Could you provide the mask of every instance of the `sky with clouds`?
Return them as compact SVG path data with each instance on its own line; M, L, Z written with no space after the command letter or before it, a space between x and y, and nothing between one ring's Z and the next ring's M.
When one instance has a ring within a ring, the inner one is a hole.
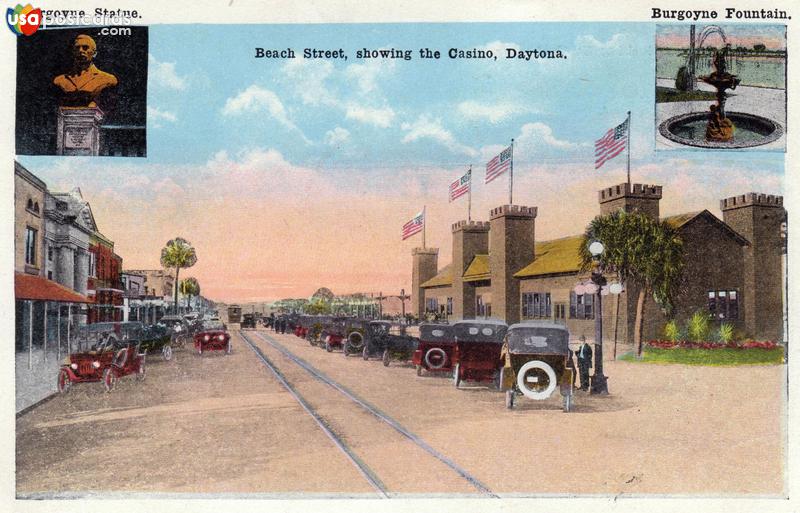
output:
M322 285L339 293L410 288L411 250L420 240L400 241L400 226L425 205L428 213L427 245L440 247L440 266L450 262L450 224L466 216L466 199L449 204L446 186L473 165L473 219L486 219L490 208L508 202L506 176L483 185L484 165L514 138L515 203L539 206L536 235L540 240L579 233L597 212L597 189L625 181L623 156L594 171L592 142L632 112L632 173L634 181L664 184L663 214L708 208L717 215L720 197L751 191L779 193L783 190L783 153L758 152L654 151L653 63L655 30L652 24L404 24L231 26L191 25L150 27L147 159L20 157L20 161L57 191L79 186L92 207L101 231L113 240L126 268L158 268L160 249L167 240L180 235L196 245L199 263L185 274L197 276L205 295L217 300L254 301L309 295ZM566 59L536 60L505 59L507 50L561 50ZM357 59L356 51L382 49L412 50L412 59ZM498 59L448 59L449 48L492 50ZM342 49L349 59L302 59L303 48ZM255 48L294 49L297 59L255 59ZM442 52L439 60L420 60L418 50L425 47Z

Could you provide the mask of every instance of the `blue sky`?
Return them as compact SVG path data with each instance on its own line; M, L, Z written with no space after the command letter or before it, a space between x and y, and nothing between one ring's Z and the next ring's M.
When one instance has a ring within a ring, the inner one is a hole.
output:
M429 245L441 247L440 264L450 261L450 223L466 217L466 201L447 203L447 185L473 164L473 219L485 219L489 209L508 201L506 176L483 185L484 164L514 138L515 204L539 206L536 231L540 240L579 233L597 212L597 189L625 181L624 155L594 170L593 142L632 112L632 180L664 185L663 214L708 208L717 213L720 198L752 191L779 194L783 191L784 153L771 152L654 151L654 24L576 23L462 24L256 25L151 26L148 90L148 158L20 157L20 161L57 191L79 186L92 206L102 232L113 240L126 268L158 267L158 251L165 241L179 234L194 242L201 257L193 271L212 298L257 300L309 294L324 284L339 292L409 287L410 250L419 240L399 241L400 226L427 204ZM567 59L521 61L504 59L506 48L563 51ZM412 60L355 59L357 49L412 49ZM446 55L450 48L495 50L499 60L451 60ZM302 59L305 48L345 49L348 61ZM254 47L295 49L297 60L254 59ZM441 60L419 60L418 48L440 49ZM362 247L358 252L342 252L342 247ZM241 240L253 240L253 245L230 245Z

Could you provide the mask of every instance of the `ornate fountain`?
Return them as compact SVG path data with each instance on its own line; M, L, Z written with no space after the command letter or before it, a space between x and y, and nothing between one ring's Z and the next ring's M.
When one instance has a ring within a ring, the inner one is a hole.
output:
M695 78L716 88L716 104L712 104L707 112L692 112L672 117L658 125L661 135L672 141L689 146L719 149L736 149L764 145L779 139L783 133L782 127L777 123L767 118L747 113L726 111L727 90L735 90L740 82L739 76L729 73L729 57L730 47L721 28L717 26L708 26L702 32L697 48L701 47L706 38L712 33L719 33L726 45L722 51L714 50L712 62L714 70L708 75ZM695 90L694 83L695 52L694 27L690 34L691 44L687 59L688 65L679 70L679 77L686 86L685 90Z

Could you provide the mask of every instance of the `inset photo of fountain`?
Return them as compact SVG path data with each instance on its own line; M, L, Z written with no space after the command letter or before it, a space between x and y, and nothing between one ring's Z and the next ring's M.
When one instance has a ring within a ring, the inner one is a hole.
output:
M656 52L655 133L657 150L690 149L738 150L765 150L786 151L786 27L782 25L699 25L657 25L656 30Z

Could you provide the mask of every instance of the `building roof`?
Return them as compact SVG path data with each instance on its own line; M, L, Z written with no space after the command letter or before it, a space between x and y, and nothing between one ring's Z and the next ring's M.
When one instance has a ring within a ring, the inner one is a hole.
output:
M473 259L467 268L463 275L463 281L467 282L487 280L491 280L491 274L489 256L488 254L478 254L473 257Z
M452 264L449 264L443 268L439 271L437 275L425 282L420 285L421 288L426 288L444 286L452 286Z
M580 271L581 263L579 249L584 235L577 235L568 237L536 243L534 251L535 257L533 262L513 275L517 278L523 278L543 275L576 272Z
M711 224L715 225L742 245L748 245L749 241L733 229L723 221L707 210L702 211L686 213L668 217L663 220L674 228L679 230L695 220L702 218L708 220Z
M39 276L20 273L15 273L15 298L18 300L31 300L61 302L80 303L92 303L90 299L62 285Z

